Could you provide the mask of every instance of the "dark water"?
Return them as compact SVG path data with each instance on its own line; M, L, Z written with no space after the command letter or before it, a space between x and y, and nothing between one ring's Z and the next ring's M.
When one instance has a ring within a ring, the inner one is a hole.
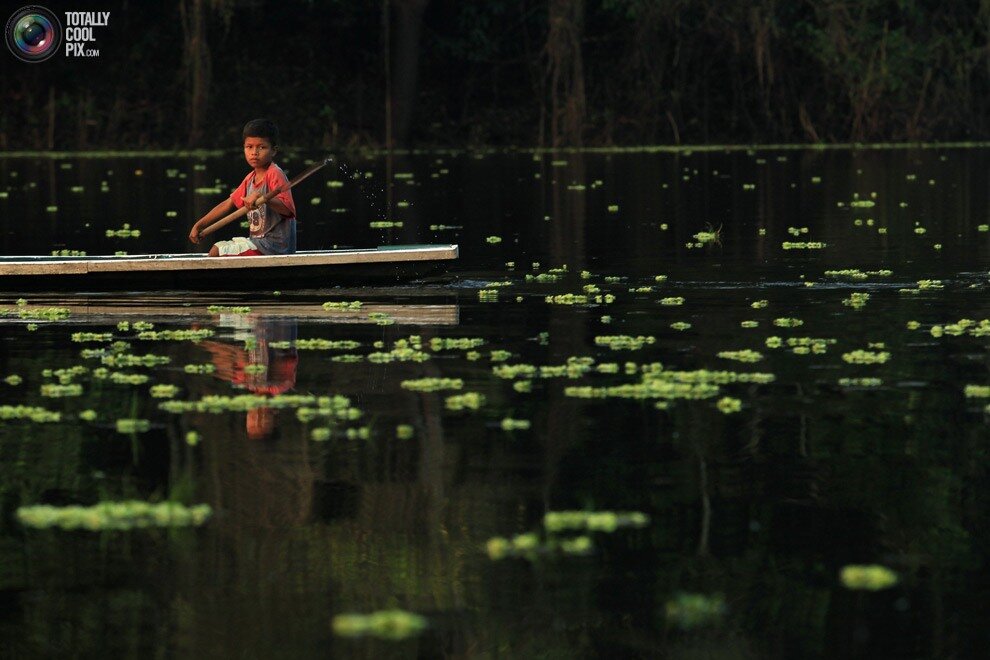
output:
M457 241L463 254L448 283L361 290L266 291L254 296L34 296L28 305L69 307L68 319L20 318L12 295L1 300L0 375L0 404L37 406L62 413L59 423L0 420L0 647L3 656L244 657L975 657L990 643L985 620L990 479L986 397L965 395L967 385L990 385L988 338L978 331L988 312L990 150L935 149L567 154L418 154L395 161L353 159L297 189L300 248ZM235 154L220 158L0 159L2 254L182 252L191 223L223 196L192 190L238 183L245 169ZM63 506L122 500L209 504L214 515L201 527L91 532L27 528L17 520L17 508L40 503ZM547 545L546 511L640 511L651 518L645 527L590 533L590 553L537 552L535 557L491 560L488 539L534 532ZM574 389L639 383L662 371L714 370L773 374L759 382L731 382L704 399L577 398ZM300 420L297 407L251 404L248 411L167 412L149 388L176 385L173 400L195 402L211 395L342 395L360 418ZM402 642L334 635L333 617L396 608L423 615L429 626ZM71 341L77 332L111 333L122 354L166 356L157 366L115 366L80 351L110 347L110 341ZM897 584L877 591L848 588L839 577L844 566L876 563L896 573ZM41 394L57 370L79 365L80 394L56 398ZM161 330L212 329L200 340L140 339L141 320ZM370 362L416 335L428 360ZM462 391L412 392L400 383L428 377L462 379ZM504 365L562 366L573 369L507 380L492 371ZM688 594L710 605L711 615L692 622L668 607ZM446 397L467 392L485 395L479 410L448 410ZM612 350L596 336L646 337L641 348ZM303 339L355 340L359 347L302 348ZM889 356L878 364L848 363L843 356L858 350ZM139 384L115 383L98 368L149 377ZM745 348L763 355L752 364L717 356ZM148 420L145 432L118 432L120 418ZM430 348L435 338L476 338L448 350ZM590 295L588 303L551 304L547 295ZM361 311L323 310L324 301L357 301ZM142 232L139 238L105 238L126 223ZM718 238L698 249L694 233L715 230ZM505 418L530 421L529 429L502 430ZM782 249L785 242L825 243L820 249ZM805 337L824 352L793 352ZM721 412L722 398L738 399L738 412ZM389 219L403 226L381 231L368 223ZM214 304L252 307L249 313L207 308ZM209 364L214 373L187 373L183 366ZM282 162L291 173L305 166L299 158ZM799 327L773 325L780 318L801 319ZM478 290L497 291L497 301L482 301ZM386 172L400 173L386 196ZM842 303L869 293L862 308ZM866 275L825 275L849 268Z

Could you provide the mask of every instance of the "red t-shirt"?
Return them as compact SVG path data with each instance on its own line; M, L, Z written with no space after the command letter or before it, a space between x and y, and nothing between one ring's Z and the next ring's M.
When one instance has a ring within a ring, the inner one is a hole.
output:
M289 182L282 169L273 162L266 171L263 183L267 192L271 191ZM243 206L249 183L255 178L255 172L251 171L242 182L230 195L231 201L239 208ZM283 219L291 219L296 217L296 211L291 190L286 190L276 196L290 211L291 215Z

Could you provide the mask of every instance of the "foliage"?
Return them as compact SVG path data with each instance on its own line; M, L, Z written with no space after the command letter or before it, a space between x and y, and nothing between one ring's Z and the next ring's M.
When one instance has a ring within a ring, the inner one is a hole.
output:
M763 0L724 3L713 0L603 0L585 3L578 33L586 108L582 129L585 144L957 139L986 135L990 115L986 48L990 27L990 4L889 0L794 2ZM102 39L102 68L61 57L29 70L11 57L0 58L0 74L10 82L0 92L0 149L146 148L185 145L189 139L190 94L199 94L206 128L193 146L233 147L245 118L270 114L281 123L288 146L381 144L384 139L385 103L384 37L380 3L321 3L293 1L208 3L204 23L207 45L194 58L183 55L192 27L179 20L179 2L143 6L141 12L114 12L114 36ZM537 144L547 106L548 2L524 0L520 2L427 3L419 45L418 92L412 140L426 144ZM266 76L281 82L275 95L269 85L244 83L257 78L253 56L257 34L290 35L292 48L274 48L266 53ZM105 67L110 60L127 62L127 66Z

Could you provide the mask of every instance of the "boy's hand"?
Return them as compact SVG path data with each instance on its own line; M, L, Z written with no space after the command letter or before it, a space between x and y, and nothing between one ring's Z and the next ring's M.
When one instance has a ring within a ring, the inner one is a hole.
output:
M258 200L264 197L259 193L255 192L250 195L244 199L244 204L250 211L255 209L259 207Z
M198 228L194 226L191 230L188 237L190 241L194 244L198 244L200 240L200 236Z

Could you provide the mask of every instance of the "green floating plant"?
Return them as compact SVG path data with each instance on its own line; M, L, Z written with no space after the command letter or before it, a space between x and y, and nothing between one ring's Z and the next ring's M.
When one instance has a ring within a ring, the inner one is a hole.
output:
M485 404L486 398L483 394L474 392L467 392L462 394L449 396L445 400L445 407L449 410L457 411L466 410L478 410L481 406Z
M121 354L101 355L101 363L106 366L118 368L121 367L134 367L136 366L151 367L168 364L171 362L170 356L150 354L141 355Z
M891 355L889 352L883 351L878 352L862 350L855 350L844 354L843 353L842 358L845 362L855 364L879 364L886 363L889 359Z
M77 383L63 384L47 383L41 385L40 390L41 397L55 398L74 397L82 395L83 391L82 385Z
M0 316L15 316L23 320L38 321L59 321L67 319L70 315L70 309L58 307L34 308L29 308L19 302L18 308L12 309L6 308L0 310Z
M331 429L326 427L319 427L313 429L310 433L310 437L313 441L320 442L324 442L329 440L331 436Z
M569 531L582 531L610 533L622 528L641 528L649 524L650 520L649 516L643 512L584 511L566 511L550 511L544 515L543 524L547 532L554 534Z
M842 568L840 574L840 582L847 588L853 590L880 591L895 586L899 581L899 575L894 571L881 565L848 565Z
M964 391L965 398L990 398L990 386L984 385L966 384Z
M383 351L373 352L367 355L366 359L370 362L380 364L395 362L423 362L430 359L430 354L423 351L421 338L417 335L413 335L406 338L400 338L395 341L391 350L387 352ZM349 362L360 361L365 358L351 354L332 357L332 361Z
M593 541L584 533L612 533L619 529L645 527L649 522L649 516L639 512L585 511L558 511L545 514L543 522L544 538L537 532L523 533L510 538L494 537L488 540L485 547L489 558L496 561L508 558L521 558L532 561L544 556L565 555L588 555L594 550ZM581 534L577 536L559 536L576 532Z
M315 406L319 409L326 408L337 408L345 402L350 402L346 397L334 396L318 396L310 394L281 394L273 396L266 396L258 394L241 394L232 396L222 395L207 395L196 401L166 401L159 404L159 408L167 412L178 414L189 412L211 413L216 414L231 412L244 412L260 408L300 408L306 406Z
M157 527L178 527L199 526L206 522L212 514L212 508L205 503L188 507L174 502L165 502L156 504L140 501L121 501L117 502L102 502L93 506L73 506L59 507L44 505L24 506L17 509L17 519L24 526L38 529L57 528L65 530L81 530L90 531L123 530Z
M427 619L419 615L401 610L395 609L375 612L368 614L341 614L333 617L332 626L334 634L343 637L372 637L394 641L406 639L420 634L428 625Z
M932 326L930 333L933 337L938 338L944 335L959 336L966 334L975 337L983 337L990 336L990 320L984 319L977 321L970 319L961 319L955 323L937 324Z
M147 432L150 428L150 421L143 419L134 419L122 418L115 421L116 432L124 434L131 434L141 432Z
M360 347L362 343L355 340L332 340L321 338L312 338L308 339L297 339L291 342L287 341L283 342L270 342L269 346L273 348L295 348L301 350L353 350Z
M526 274L525 279L526 282L553 283L560 281L568 272L568 268L566 264L556 268L550 268L547 272L534 275L532 274Z
M716 404L719 410L724 414L729 414L741 411L742 405L739 399L731 397L722 397Z
M146 341L190 341L197 342L213 336L216 333L211 328L193 328L189 329L183 329L154 331L148 330L139 332L136 339Z
M443 350L467 350L478 347L486 343L486 340L482 338L461 338L439 337L430 338L429 349L435 352Z
M353 301L349 302L343 301L328 301L321 304L324 309L329 311L334 310L353 311L361 309L363 303L360 301Z
M640 350L643 346L654 344L656 340L654 336L643 336L614 335L610 336L595 336L594 341L595 345L607 347L612 350Z
M888 277L892 275L893 271L885 269L869 271L864 271L857 269L840 269L838 270L828 270L824 271L824 275L828 277L853 279L858 280L865 280L872 276L883 277Z
M717 356L724 359L729 359L744 362L755 362L763 359L763 355L757 351L746 349L740 350L732 350L720 351Z
M404 380L399 385L404 389L421 392L433 392L445 390L459 390L463 388L463 380L458 378L427 377L422 379Z
M823 249L828 246L826 242L794 242L784 241L781 246L785 250L803 249L808 250Z
M362 440L366 440L370 439L370 428L366 426L365 427L355 428L350 428L346 430L345 435L346 439L354 440L358 439Z
M139 238L142 232L138 229L131 229L129 223L124 223L122 228L116 230L108 229L105 234L107 238Z
M856 387L873 388L882 386L883 380L879 378L862 377L858 378L844 377L837 380L838 384L843 387Z
M527 420L507 418L502 418L500 425L501 429L505 431L528 430L531 426L531 422Z
M183 371L188 374L211 374L215 372L216 368L214 364L210 363L203 364L188 364L183 366Z
M55 423L61 421L61 413L56 411L51 411L41 407L18 405L0 405L0 420L28 420L37 423Z
M231 306L214 304L207 307L207 311L212 314L247 314L251 312L251 306Z
M852 292L849 298L842 299L842 304L856 309L860 309L865 306L870 297L870 293Z
M156 384L151 387L149 392L151 397L156 398L172 398L176 396L179 390L178 386L167 384Z

